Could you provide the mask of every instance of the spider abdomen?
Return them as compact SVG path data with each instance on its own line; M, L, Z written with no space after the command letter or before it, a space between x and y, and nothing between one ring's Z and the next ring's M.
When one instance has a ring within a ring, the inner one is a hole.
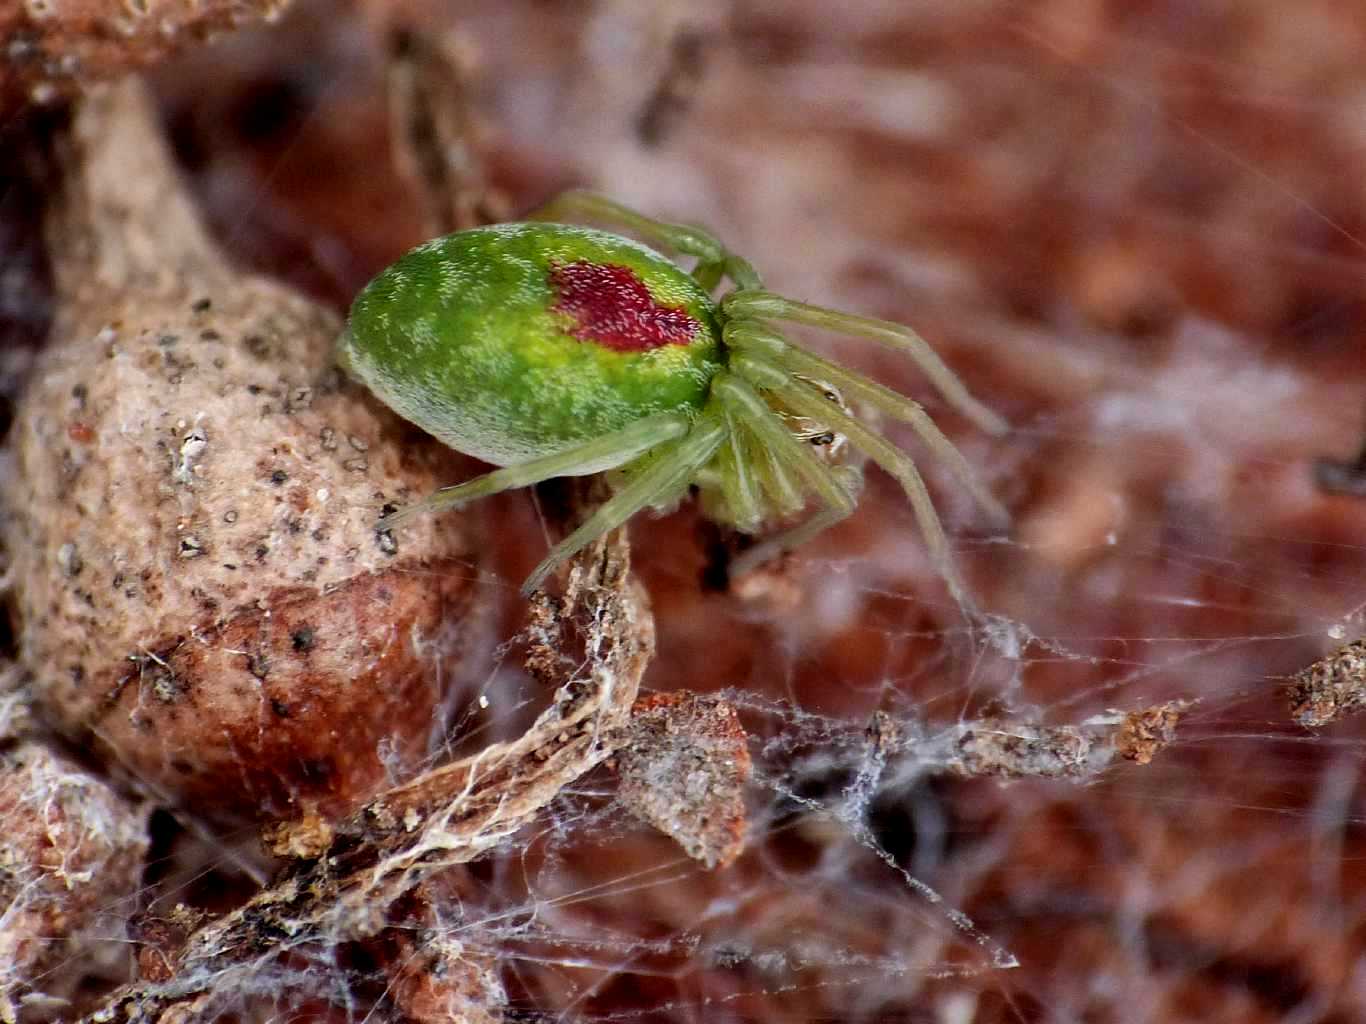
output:
M563 450L656 413L700 411L706 403L710 379L722 366L717 307L698 283L680 268L646 246L602 231L550 223L521 223L474 229L445 236L415 248L373 279L356 298L338 350L341 362L394 410L453 448L499 465L512 465Z

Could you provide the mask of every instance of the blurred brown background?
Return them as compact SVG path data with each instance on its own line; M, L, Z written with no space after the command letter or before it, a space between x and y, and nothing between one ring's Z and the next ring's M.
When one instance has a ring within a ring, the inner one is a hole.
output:
M424 237L424 208L391 152L384 41L398 27L446 45L463 71L467 148L451 153L471 215L524 212L567 185L587 185L658 216L706 224L758 266L776 292L913 324L1015 429L987 439L938 406L912 367L872 345L811 337L812 344L925 402L1016 518L1009 536L994 536L930 459L924 465L970 587L995 623L970 630L924 558L904 496L874 469L858 514L751 591L725 593L714 576L716 538L690 511L632 525L636 564L653 596L661 650L645 681L653 689L729 690L754 740L751 847L734 867L709 875L605 802L606 778L561 799L543 827L461 878L451 937L499 958L517 1019L927 1022L1356 1021L1366 1016L1362 724L1349 718L1312 733L1295 724L1280 689L1290 675L1363 630L1366 501L1316 484L1317 459L1354 460L1366 422L1366 7L1346 0L1126 3L1081 0L937 2L356 2L306 0L271 27L243 31L151 73L175 150L219 239L240 263L296 284L341 309L371 274ZM1157 759L1071 779L956 778L943 752L967 727L1085 726L1091 715L1193 701ZM1 292L8 395L44 325L42 262L30 223L38 196L13 188L0 197ZM498 553L482 588L512 634L520 622L516 585L545 550L536 497L521 491L488 502ZM908 885L903 870L931 885L1021 964L1003 971ZM485 689L509 717L542 699L510 661ZM903 738L884 764L863 730L876 710L892 716Z

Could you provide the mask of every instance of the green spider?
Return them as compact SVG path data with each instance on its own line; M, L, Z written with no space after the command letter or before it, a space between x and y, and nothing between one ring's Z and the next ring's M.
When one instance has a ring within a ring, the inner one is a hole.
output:
M1006 431L1005 421L978 401L920 337L902 325L804 304L766 291L753 267L701 229L654 220L600 196L575 190L532 213L533 221L459 231L416 247L373 279L357 296L338 347L339 362L394 410L451 447L501 467L381 519L380 529L391 529L418 512L439 510L555 477L616 471L614 494L550 552L522 586L530 594L559 563L645 508L667 509L697 486L706 516L749 535L799 514L813 495L823 507L805 521L746 551L731 567L738 574L804 542L854 511L861 485L860 470L829 454L846 440L901 482L931 555L956 598L963 599L944 533L914 461L847 411L845 396L908 424L990 513L1003 522L1007 513L977 481L967 462L917 402L789 342L774 325L781 320L866 337L909 354L953 408L993 435ZM621 227L669 253L696 258L691 274L644 244L603 231L563 224L559 220L587 220ZM711 295L725 278L734 286L717 301Z

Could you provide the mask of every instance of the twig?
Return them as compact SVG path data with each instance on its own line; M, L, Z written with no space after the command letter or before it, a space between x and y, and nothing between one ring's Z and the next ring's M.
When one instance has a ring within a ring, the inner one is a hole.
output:
M488 186L483 157L483 130L473 101L475 59L470 46L455 32L431 39L424 34L397 28L389 36L388 91L395 163L424 207L427 234L440 235L507 218L507 201Z
M187 940L167 980L124 987L85 1020L91 1023L212 1020L217 993L233 994L234 988L278 954L373 936L386 926L393 905L438 870L482 856L523 827L559 792L609 756L620 739L654 647L653 622L641 589L630 580L628 546L620 532L586 551L573 565L563 599L537 595L530 659L546 663L549 645L559 651L577 642L584 648L583 668L562 680L550 706L520 739L487 747L477 755L433 770L376 798L334 830L322 855L295 863L274 883L242 907L197 929Z

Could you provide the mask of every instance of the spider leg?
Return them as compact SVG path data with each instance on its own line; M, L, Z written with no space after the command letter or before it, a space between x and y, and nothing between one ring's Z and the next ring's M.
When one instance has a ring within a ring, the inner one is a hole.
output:
M630 480L605 502L579 527L554 547L523 584L522 593L529 596L556 566L603 535L621 525L637 512L647 507L662 504L688 487L698 470L710 460L725 439L727 428L723 420L704 411L686 436L673 442L657 459Z
M775 319L811 325L850 335L865 337L906 353L928 377L947 402L986 432L998 435L1006 432L1009 426L1004 419L973 397L955 374L919 335L906 326L889 321L855 315L791 300L767 291L742 289L727 296L722 303L723 312L733 318Z
M947 467L984 510L1002 527L1010 523L1010 514L983 485L963 455L943 433L920 404L866 377L796 346L771 329L753 321L731 321L725 328L725 343L743 351L749 351L788 370L826 380L848 397L853 397L910 426L916 434Z
M770 504L783 516L795 515L805 507L806 501L798 481L777 450L765 444L751 431L741 428L740 442L742 450L748 457L748 461L762 494L766 495Z
M696 227L657 220L598 194L583 190L568 190L528 214L528 219L546 221L583 220L622 226L651 244L682 254L696 257L699 263L692 273L709 290L718 283L721 276L729 276L738 288L762 288L760 277L748 262L729 250L709 233Z
M776 393L795 411L824 423L843 434L856 447L863 451L901 484L908 497L931 559L960 606L966 602L965 593L952 558L949 544L924 482L910 457L856 419L842 411L811 386L792 379L787 370L752 354L738 352L731 364L737 373Z
M760 482L751 463L752 455L732 414L724 412L728 435L717 455L717 466L720 489L730 510L735 526L743 532L753 533L762 525Z
M697 282L702 289L708 293L712 293L725 275L725 264L700 262L692 270L691 275Z
M676 412L644 417L622 429L561 452L495 470L460 484L440 489L424 499L379 520L378 529L387 530L399 525L420 514L450 509L502 491L521 487L559 476L583 475L618 467L652 447L683 436L689 429L689 418Z
M795 549L850 515L853 506L828 506L800 524L763 541L737 557L730 563L730 571L733 576L743 575L782 553ZM857 469L846 466L835 470L844 480L844 485L851 494L857 492L861 485L861 475Z
M846 515L852 512L856 504L855 497L836 473L792 436L787 427L751 384L736 374L722 371L713 378L712 393L732 417L735 424L740 425L763 447L771 453L774 464L791 471L830 508L844 509Z

